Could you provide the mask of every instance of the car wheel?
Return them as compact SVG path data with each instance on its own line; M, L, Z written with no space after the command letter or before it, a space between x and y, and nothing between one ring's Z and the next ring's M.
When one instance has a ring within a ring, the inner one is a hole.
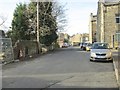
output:
M90 59L91 62L94 62L92 61L94 60Z
M86 48L87 53L88 51L90 50Z
M90 50L87 50L88 53Z
M113 58L109 61L113 62Z
M85 47L83 47L83 50L85 50Z

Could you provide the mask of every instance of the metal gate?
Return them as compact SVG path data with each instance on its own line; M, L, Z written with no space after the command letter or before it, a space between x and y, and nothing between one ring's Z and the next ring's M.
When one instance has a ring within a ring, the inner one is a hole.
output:
M8 63L14 61L14 56L13 51L12 42L10 38L0 38L0 62L2 63L6 62L4 63Z

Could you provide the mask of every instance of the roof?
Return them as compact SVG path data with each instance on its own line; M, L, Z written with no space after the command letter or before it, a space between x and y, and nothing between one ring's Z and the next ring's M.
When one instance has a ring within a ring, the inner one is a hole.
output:
M120 0L104 0L104 2L111 3L117 2L117 4Z
M92 17L92 21L96 21L97 19L97 15L95 15Z
M111 5L120 3L120 0L99 0L99 2L102 2L106 5Z

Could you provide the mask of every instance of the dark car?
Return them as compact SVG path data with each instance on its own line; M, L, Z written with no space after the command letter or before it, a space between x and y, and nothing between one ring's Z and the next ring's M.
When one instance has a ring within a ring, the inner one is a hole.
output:
M83 45L82 49L85 50L86 50L86 47L88 43L83 43Z
M88 43L80 43L80 47L82 50L86 50L86 47Z
M83 46L83 43L80 43L80 47L82 50Z

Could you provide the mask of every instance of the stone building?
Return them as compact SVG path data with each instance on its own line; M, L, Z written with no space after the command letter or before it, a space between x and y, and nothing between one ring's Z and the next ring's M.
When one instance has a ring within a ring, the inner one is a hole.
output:
M97 36L96 34L97 38L97 41L101 42L105 42L109 43L110 47L116 47L116 41L117 43L116 39L117 41L116 33L117 35L120 30L120 0L99 0L98 4L97 17L97 34L96 32Z
M79 43L84 42L88 42L89 40L89 34L87 33L80 34L78 33L76 34L72 36L71 36L69 40L72 45L75 46L79 45Z
M60 47L62 47L62 46L64 43L64 41L69 41L69 35L66 33L59 33L58 36L58 40L57 41Z
M70 37L66 32L64 35L64 39L67 40L69 40L69 36Z
M81 34L78 33L76 34L72 36L71 36L69 40L72 46L74 46L79 45L79 44L81 41Z
M91 13L90 16L89 29L89 39L90 43L96 42L96 31L97 27L96 29L97 25L97 15L93 15L93 13Z
M81 38L81 42L89 42L89 34L87 33L83 33Z

